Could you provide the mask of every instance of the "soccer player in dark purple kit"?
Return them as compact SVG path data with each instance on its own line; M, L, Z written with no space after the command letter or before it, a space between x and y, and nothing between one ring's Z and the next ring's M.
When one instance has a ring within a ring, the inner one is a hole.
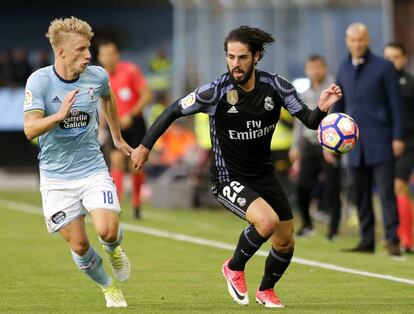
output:
M229 293L236 302L246 306L249 302L244 270L246 264L263 243L270 239L272 247L266 260L263 279L256 293L256 301L268 307L284 307L273 288L287 268L293 256L294 246L293 230L294 226L292 212L286 196L274 172L271 156L270 143L282 106L299 119L309 128L316 129L328 110L342 96L340 88L333 84L321 93L318 107L312 111L302 102L292 84L281 76L256 69L256 65L263 56L266 46L274 41L271 35L259 29L246 26L242 26L229 32L224 44L228 72L213 82L199 87L195 91L173 103L158 117L149 130L138 148L134 150L131 156L135 168L142 168L155 142L174 120L182 116L203 112L209 114L212 148L210 174L213 192L218 202L236 215L250 223L241 233L234 255L223 263L222 271L227 283Z

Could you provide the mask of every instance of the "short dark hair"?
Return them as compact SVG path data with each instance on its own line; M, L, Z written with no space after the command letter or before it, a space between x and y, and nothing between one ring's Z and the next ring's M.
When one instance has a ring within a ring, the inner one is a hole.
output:
M229 32L229 33L225 39L224 44L224 49L227 54L227 47L229 42L240 42L249 46L249 50L251 51L253 55L258 51L260 52L259 60L261 59L265 51L265 46L275 41L272 35L258 28L253 28L245 25L240 27Z
M402 54L407 55L407 51L405 46L402 42L396 41L391 41L384 46L386 47L390 47L395 48L400 50Z
M100 47L103 46L110 45L114 45L117 50L119 50L119 45L116 40L109 38L102 38L97 40L95 45L98 52L99 52Z
M325 64L326 64L326 60L320 55L316 54L314 54L310 55L306 60L305 63L308 62L319 61Z

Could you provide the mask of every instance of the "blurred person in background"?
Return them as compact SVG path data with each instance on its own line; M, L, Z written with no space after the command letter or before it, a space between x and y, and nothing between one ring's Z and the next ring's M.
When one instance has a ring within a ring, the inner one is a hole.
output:
M170 96L168 92L167 91L164 91L160 92L156 92L154 93L155 97L155 101L151 106L149 112L147 116L147 121L149 125L153 125L152 124L156 119L165 109L170 102Z
M194 116L194 128L196 139L197 144L199 148L198 155L198 161L193 173L192 177L195 187L193 202L193 207L211 206L211 203L216 204L215 200L213 198L213 202L208 202L209 191L209 179L208 171L210 163L211 143L209 134L210 134L209 118L206 114L199 113Z
M163 175L168 175L168 178L163 178L167 181L173 181L180 178L178 176L185 177L191 174L191 169L187 169L186 158L188 158L189 154L196 155L197 149L196 141L194 133L185 125L185 121L177 121L172 124L168 130L162 135L154 146L153 154L148 163L149 168L147 174L153 178L157 178Z
M295 199L293 183L291 177L291 167L292 165L289 156L289 151L292 146L293 138L293 118L286 109L282 108L280 113L280 117L275 129L271 142L271 147L272 161L278 178L286 193L291 205L296 201Z
M130 146L135 147L139 145L146 131L146 125L142 114L145 106L149 105L153 98L152 92L149 87L145 78L138 66L131 62L121 61L117 44L111 40L102 40L98 42L98 53L97 58L99 63L105 68L108 73L111 87L117 100L121 131L123 137ZM125 168L128 167L131 173L132 185L132 202L133 218L141 219L141 197L140 199L141 188L145 178L144 173L134 170L129 161L121 152L114 147L111 140L107 138L109 140L108 144L111 148L109 154L110 172L117 188L118 197L122 202L123 192L123 185ZM101 118L101 133L106 128L105 120Z
M310 206L313 192L319 183L322 190L318 205L319 209L325 207L330 215L330 223L326 238L330 240L337 236L340 218L341 203L340 200L340 166L339 161L335 159L333 163L329 163L324 160L323 151L317 138L317 131L305 128L301 123L295 123L293 133L294 135L293 146L289 153L292 163L299 162L299 170L298 181L296 185L297 203L302 220L302 225L295 235L302 237L308 236L314 234L312 220L310 214ZM300 95L304 102L313 110L317 107L321 92L329 86L334 80L328 76L326 62L323 57L316 55L310 55L305 62L305 73L310 81L310 88Z
M404 135L405 149L402 155L396 160L395 171L395 191L397 199L399 218L400 225L398 231L403 251L407 253L413 253L413 210L409 190L409 179L414 167L414 77L406 71L408 60L406 49L402 43L398 42L389 42L384 49L384 57L392 62L398 73L398 80L402 93L404 101L403 114L404 112Z
M372 253L375 251L375 219L372 200L372 192L373 184L376 184L381 202L383 220L385 231L385 246L391 256L400 256L399 240L397 230L399 225L397 205L394 189L394 158L399 157L404 150L402 120L402 99L396 71L391 62L373 54L369 48L370 41L367 26L361 23L354 23L347 27L345 41L350 54L339 67L336 80L338 85L342 88L344 96L334 107L334 112L343 112L350 115L358 125L360 132L360 138L355 148L347 154L350 170L354 185L360 228L360 241L355 247L344 251Z
M147 77L150 87L153 92L165 92L171 88L172 78L172 60L168 55L164 47L159 47L154 55L150 58L149 63L149 72Z
M50 64L49 55L48 51L44 50L38 50L36 54L36 58L35 69L37 69L45 67L49 65Z
M194 133L189 126L188 120L178 121L172 125L160 138L155 145L151 157L146 166L146 173L148 181L155 180L161 180L165 185L169 182L184 179L189 182L194 190L192 203L193 207L199 207L203 205L203 194L204 190L208 189L208 183L204 184L205 179L209 177L206 174L208 167L208 163L204 162L208 157L208 150L210 146L209 136L208 117L207 118L207 129L201 130L205 123L199 124L195 118L194 125L196 132ZM155 120L165 109L171 101L170 96L168 92L156 92L156 102L151 106L147 121L151 125ZM205 150L203 144L207 144L207 153ZM203 118L206 116L201 114L197 118Z
M151 57L149 63L150 67L150 71L154 73L158 73L168 71L170 70L172 66L172 62L169 56L167 55L165 47L161 47L157 50L156 54Z
M224 261L222 269L230 296L240 305L248 305L249 299L245 279L245 265L264 243L270 240L272 246L265 262L264 275L255 295L257 302L267 307L284 307L273 288L289 266L294 251L293 216L288 200L275 174L272 162L270 146L272 137L282 106L299 119L310 128L316 129L328 110L341 96L341 90L334 84L322 92L317 108L312 111L301 101L293 85L281 76L256 69L256 65L262 57L266 47L275 40L270 34L260 29L246 26L241 26L229 33L224 42L224 47L228 72L209 84L197 88L193 92L171 104L155 121L140 144L131 155L134 167L139 170L148 159L149 153L157 140L177 118L201 112L209 115L210 135L212 146L210 173L213 193L220 204L239 217L248 221L249 225L241 233L233 257Z
M120 281L126 281L130 275L130 263L121 246L122 230L119 224L120 207L113 182L99 147L98 136L98 105L100 100L116 147L125 155L129 155L132 149L122 138L120 130L116 104L112 96L106 71L100 66L88 66L91 56L89 49L93 33L89 24L75 17L52 20L46 35L53 49L55 60L54 65L39 69L30 76L26 85L24 107L24 131L29 141L39 136L39 149L40 189L42 196L43 211L48 231L52 233L58 232L69 244L72 257L79 269L102 288L106 301L106 307L127 307L126 302L121 291L104 269L102 259L90 243L85 227L84 218L87 210L91 215L93 224L109 260L113 274Z
M13 65L12 67L10 56L8 52L4 51L0 51L0 87L7 87L11 85L12 85L13 79Z
M24 86L26 82L32 71L32 67L29 63L27 56L27 52L21 47L17 47L12 50L11 57L11 63L13 70L13 75L12 79L13 85L18 86Z

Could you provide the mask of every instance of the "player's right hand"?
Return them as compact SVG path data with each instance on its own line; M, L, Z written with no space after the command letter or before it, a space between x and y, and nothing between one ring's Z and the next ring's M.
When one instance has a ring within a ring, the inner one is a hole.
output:
M79 92L79 88L78 88L67 93L65 96L61 106L59 112L58 111L59 120L63 121L69 114L70 110L76 99L76 96Z
M138 170L138 171L142 170L143 167L145 163L148 159L148 157L150 150L144 146L143 145L139 145L136 149L134 149L131 155L131 158L134 169Z
M398 157L404 152L405 146L404 142L401 140L393 140L392 143L392 145L394 157Z
M320 110L324 112L328 112L331 107L338 101L342 98L342 93L341 89L338 85L334 84L331 84L327 89L323 90L320 96L318 106Z

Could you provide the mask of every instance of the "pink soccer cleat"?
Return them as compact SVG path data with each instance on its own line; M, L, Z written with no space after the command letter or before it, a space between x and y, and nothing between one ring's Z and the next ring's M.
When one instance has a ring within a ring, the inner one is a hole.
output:
M270 289L262 291L257 290L256 293L256 302L260 304L262 304L266 307L273 308L283 308L284 306L277 295L274 291L274 289Z
M231 296L238 304L245 305L249 304L249 300L245 280L245 275L244 271L235 271L231 270L228 266L230 259L227 259L224 263L222 267L222 272L227 282L228 290Z

